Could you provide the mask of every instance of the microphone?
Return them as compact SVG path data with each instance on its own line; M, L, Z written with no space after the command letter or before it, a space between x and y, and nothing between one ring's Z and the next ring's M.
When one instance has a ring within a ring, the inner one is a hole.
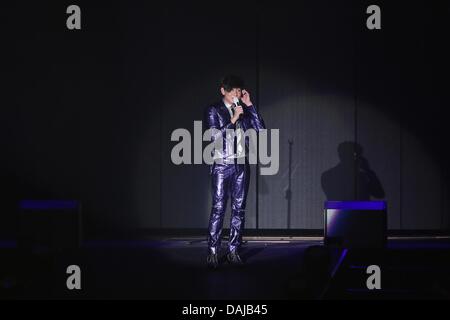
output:
M232 106L233 112L234 110L237 106L241 106L240 100L236 97L233 97L233 104ZM242 112L239 116L239 120L241 120L243 115Z

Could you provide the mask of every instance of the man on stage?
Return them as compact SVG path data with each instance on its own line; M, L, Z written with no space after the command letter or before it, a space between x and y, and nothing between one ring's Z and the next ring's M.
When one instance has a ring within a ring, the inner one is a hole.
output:
M244 228L246 200L250 176L250 168L247 156L248 145L246 141L241 141L242 133L251 128L257 131L265 128L264 122L251 101L249 92L244 89L244 83L241 78L233 75L223 77L220 88L222 99L217 103L207 108L205 114L205 121L207 129L217 129L223 141L222 150L215 152L214 161L210 169L212 188L212 206L208 230L208 245L207 266L217 269L219 262L219 253L222 227L228 198L231 197L231 219L227 258L228 262L232 264L243 264L238 251L242 241L242 232ZM236 130L234 135L229 134L231 130Z

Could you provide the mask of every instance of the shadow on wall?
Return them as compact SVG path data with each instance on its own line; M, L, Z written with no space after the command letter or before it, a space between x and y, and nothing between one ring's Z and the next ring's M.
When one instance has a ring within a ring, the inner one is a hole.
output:
M370 200L373 198L381 199L385 197L385 192L375 172L370 168L368 160L363 155L363 150L362 146L354 142L346 141L339 144L337 151L340 161L336 166L324 172L321 177L321 182L322 188L326 196L327 200L331 201L336 200L344 201L357 200Z

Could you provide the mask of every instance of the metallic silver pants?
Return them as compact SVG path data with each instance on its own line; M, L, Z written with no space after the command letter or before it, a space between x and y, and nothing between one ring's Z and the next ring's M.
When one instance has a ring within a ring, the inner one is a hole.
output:
M214 164L211 171L212 185L212 206L208 231L208 243L209 251L217 254L221 243L221 235L224 217L227 205L228 198L231 197L231 211L230 236L228 245L230 252L238 249L242 242L242 232L244 228L245 220L245 215L246 199L248 190L250 175L250 168L248 164Z

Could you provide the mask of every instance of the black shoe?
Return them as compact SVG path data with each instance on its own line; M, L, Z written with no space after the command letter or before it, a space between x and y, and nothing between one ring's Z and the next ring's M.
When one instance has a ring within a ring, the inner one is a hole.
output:
M229 252L227 255L227 260L230 264L235 265L243 265L244 263L241 258L237 252L233 251L234 252Z
M213 253L209 253L207 257L207 263L208 267L214 269L218 268L219 263L218 260L218 255Z

